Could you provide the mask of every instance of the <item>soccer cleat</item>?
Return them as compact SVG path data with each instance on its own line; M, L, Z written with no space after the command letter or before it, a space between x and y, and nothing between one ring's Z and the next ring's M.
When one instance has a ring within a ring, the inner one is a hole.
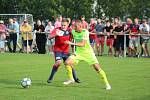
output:
M52 83L52 80L47 80L47 83Z
M76 82L72 79L70 79L62 83L65 85L67 85L75 83Z
M111 87L108 83L106 86L106 90L111 90Z
M76 81L74 82L78 83L82 83L81 82L78 78L74 80Z

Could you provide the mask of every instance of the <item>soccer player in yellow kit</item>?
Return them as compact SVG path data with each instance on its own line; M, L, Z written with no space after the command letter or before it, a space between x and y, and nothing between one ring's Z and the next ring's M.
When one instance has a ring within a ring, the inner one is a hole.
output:
M77 20L75 24L75 28L76 29L72 30L73 37L75 41L75 43L73 43L69 41L65 41L66 44L74 45L76 46L76 50L74 54L69 57L65 62L67 70L68 77L69 79L62 84L65 84L66 85L74 83L74 81L72 73L72 69L73 65L78 63L80 61L86 61L88 64L93 66L93 67L97 72L99 76L104 82L106 86L106 90L110 90L111 88L111 87L108 81L105 73L101 68L97 59L91 46L90 47L89 38L89 34L88 30L82 28L82 24L81 21Z

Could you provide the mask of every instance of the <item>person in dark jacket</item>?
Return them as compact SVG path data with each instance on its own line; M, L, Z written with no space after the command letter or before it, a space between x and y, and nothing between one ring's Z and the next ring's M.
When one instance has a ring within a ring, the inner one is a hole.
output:
M36 33L36 42L38 50L38 53L41 54L45 54L46 53L45 44L46 46L46 42L47 38L46 40L46 34L41 32L44 32L45 29L44 24L43 26L40 20L37 20L37 22L34 27L34 29Z

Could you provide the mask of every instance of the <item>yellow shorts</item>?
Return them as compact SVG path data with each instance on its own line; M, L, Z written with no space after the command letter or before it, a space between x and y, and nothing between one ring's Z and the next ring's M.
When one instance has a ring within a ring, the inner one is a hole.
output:
M78 54L74 54L69 57L71 59L72 59L75 64L78 64L79 61L84 61L88 63L89 65L98 64L99 63L94 53L92 53L90 54L82 55L82 56Z

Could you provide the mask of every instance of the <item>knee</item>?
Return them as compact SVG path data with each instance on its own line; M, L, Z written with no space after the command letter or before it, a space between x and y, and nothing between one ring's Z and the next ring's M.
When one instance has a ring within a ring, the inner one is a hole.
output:
M96 71L100 71L101 69L100 65L98 64L93 64L93 66Z
M68 58L65 62L65 65L70 65L71 66L72 65L72 61L69 59Z
M65 63L65 65L70 65L69 60L66 60Z
M61 60L57 60L59 61L56 61L55 66L59 67L62 61Z

